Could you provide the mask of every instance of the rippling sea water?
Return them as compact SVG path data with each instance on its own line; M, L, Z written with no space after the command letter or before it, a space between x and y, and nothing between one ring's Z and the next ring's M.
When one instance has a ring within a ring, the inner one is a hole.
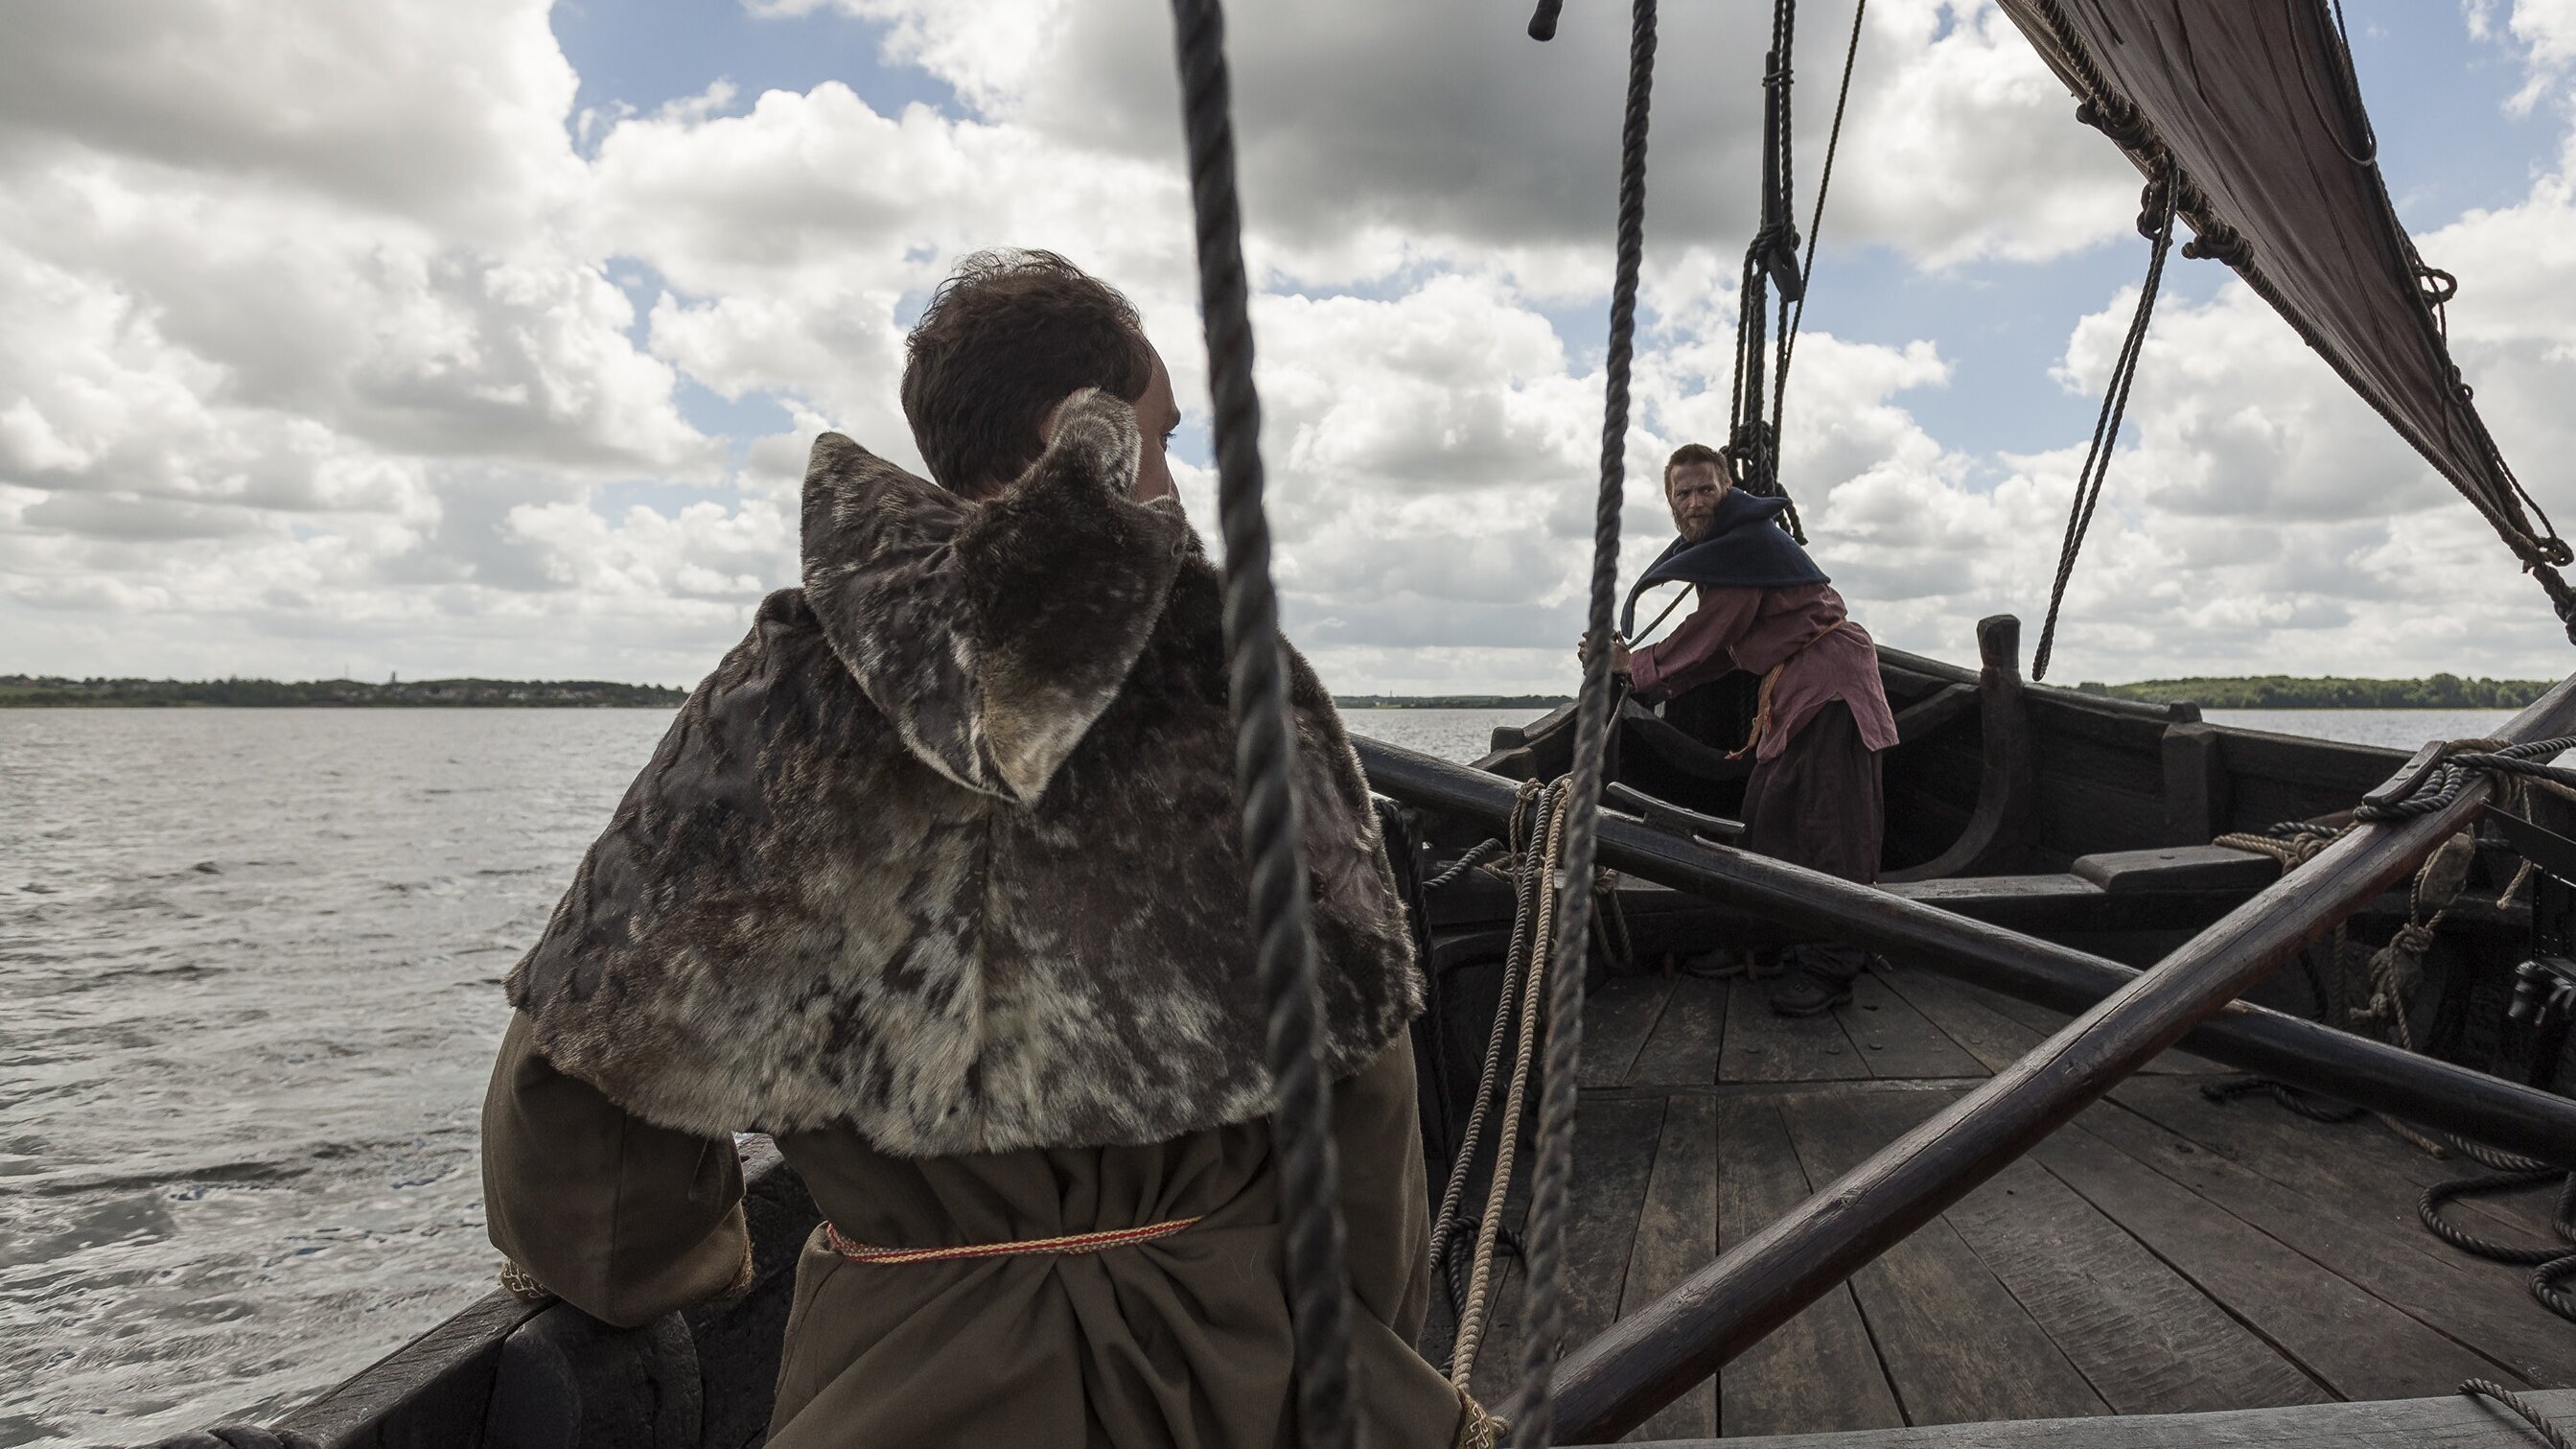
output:
M136 1442L227 1418L268 1419L392 1349L488 1289L498 1260L484 1239L476 1158L477 1104L507 1010L499 987L668 719L653 711L0 710L0 1446ZM2429 737L2482 733L2502 714L2231 712L2213 720L2408 747ZM1524 710L1353 711L1352 730L1461 761L1483 754L1493 725L1528 719Z

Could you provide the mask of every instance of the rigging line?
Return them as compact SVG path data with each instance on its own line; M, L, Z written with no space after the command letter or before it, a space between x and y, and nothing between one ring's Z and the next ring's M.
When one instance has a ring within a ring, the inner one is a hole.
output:
M1322 1010L1295 786L1295 741L1270 555L1253 354L1221 0L1171 0L1195 226L1197 272L1207 351L1224 579L1223 626L1258 983L1267 1010L1266 1059L1275 1094L1271 1123L1285 1224L1285 1264L1291 1311L1298 1425L1308 1449L1355 1449L1359 1433L1350 1356L1351 1312L1335 1156L1330 1131L1330 1087L1322 1064Z
M1806 250L1800 273L1806 285L1786 326L1787 338L1778 366L1775 384L1774 418L1776 427L1785 410L1786 383L1796 341L1803 322L1806 292L1811 292L1821 224L1829 191L1868 1L1858 0L1824 160L1820 169L1819 189L1806 238Z
M2141 229L2151 238L2151 256L2133 319L2112 373L2088 452L2077 478L2067 528L2044 626L2034 656L2031 679L2044 680L2067 587L2104 488L2171 244L2175 215L2174 169L2169 156L2162 160L2147 188L2154 228L2147 229L2148 214L2140 216Z
M1607 738L1617 701L1608 643L1613 634L1638 282L1643 253L1648 129L1656 35L1656 0L1632 0L1630 71L1623 126L1615 271L1605 372L1604 417L1587 632L1598 647L1587 650L1563 843L1562 900L1550 953L1542 1096L1527 1231L1523 1388L1508 1431L1513 1449L1546 1449L1554 1437L1552 1375L1565 1313L1562 1276L1581 1049L1584 973L1593 909L1593 881Z

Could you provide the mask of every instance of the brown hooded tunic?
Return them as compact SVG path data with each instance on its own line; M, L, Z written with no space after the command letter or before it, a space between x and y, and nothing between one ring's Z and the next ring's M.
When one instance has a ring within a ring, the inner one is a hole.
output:
M509 985L516 1015L485 1106L485 1176L492 1240L542 1284L608 1322L636 1324L736 1283L747 1261L732 1130L767 1130L846 1240L895 1249L982 1245L1201 1219L1175 1235L1095 1252L896 1264L852 1263L815 1238L801 1258L770 1443L788 1448L995 1442L1244 1449L1290 1442L1289 1326L1257 998L1244 919L1215 573L1173 507L1128 502L1138 439L1126 405L1094 394L1067 407L1048 453L1000 499L970 505L826 433L805 483L804 588L772 596L743 644L694 692ZM1377 1444L1449 1444L1461 1421L1458 1397L1410 1345L1427 1306L1427 1231L1407 1025L1423 991L1357 762L1318 681L1291 653L1300 792L1350 1244L1363 1412Z

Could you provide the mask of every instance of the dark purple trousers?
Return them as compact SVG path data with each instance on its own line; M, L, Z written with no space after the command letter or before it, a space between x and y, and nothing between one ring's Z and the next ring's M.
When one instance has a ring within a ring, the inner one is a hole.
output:
M1758 764L1748 780L1745 805L1747 829L1741 843L1749 851L1862 884L1874 884L1882 854L1884 807L1881 761L1863 742L1849 707L1838 699L1824 706L1797 731L1777 758ZM1829 980L1849 982L1866 966L1867 952L1839 942L1794 946L1783 957L1783 966L1801 966Z

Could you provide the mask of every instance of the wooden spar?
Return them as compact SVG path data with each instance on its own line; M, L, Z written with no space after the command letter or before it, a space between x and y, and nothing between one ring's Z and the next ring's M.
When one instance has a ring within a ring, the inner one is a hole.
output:
M1805 930L1899 955L1907 962L2070 1014L2086 1012L2142 974L2106 959L1792 865L1679 838L1667 831L1605 813L1599 838L1602 863L1632 875L1745 909ZM2184 1036L2182 1044L2200 1055L2323 1094L2576 1169L2576 1102L2245 1003L2231 1003ZM1512 782L1380 742L1358 737L1356 743L1374 790L1407 803L1504 827L1513 797ZM2296 878L2301 891L2319 879L2312 864Z
M2003 1168L2307 942L2393 883L2481 810L2491 786L2477 777L2448 805L2410 820L2362 826L2104 1000L2021 1060L1819 1192L1795 1210L1573 1354L1560 1366L1556 1387L1556 1422L1570 1443L1615 1440ZM2576 725L2576 678L2520 713L2498 736L2507 744L2553 737ZM2532 1143L2563 1160L2574 1137Z

